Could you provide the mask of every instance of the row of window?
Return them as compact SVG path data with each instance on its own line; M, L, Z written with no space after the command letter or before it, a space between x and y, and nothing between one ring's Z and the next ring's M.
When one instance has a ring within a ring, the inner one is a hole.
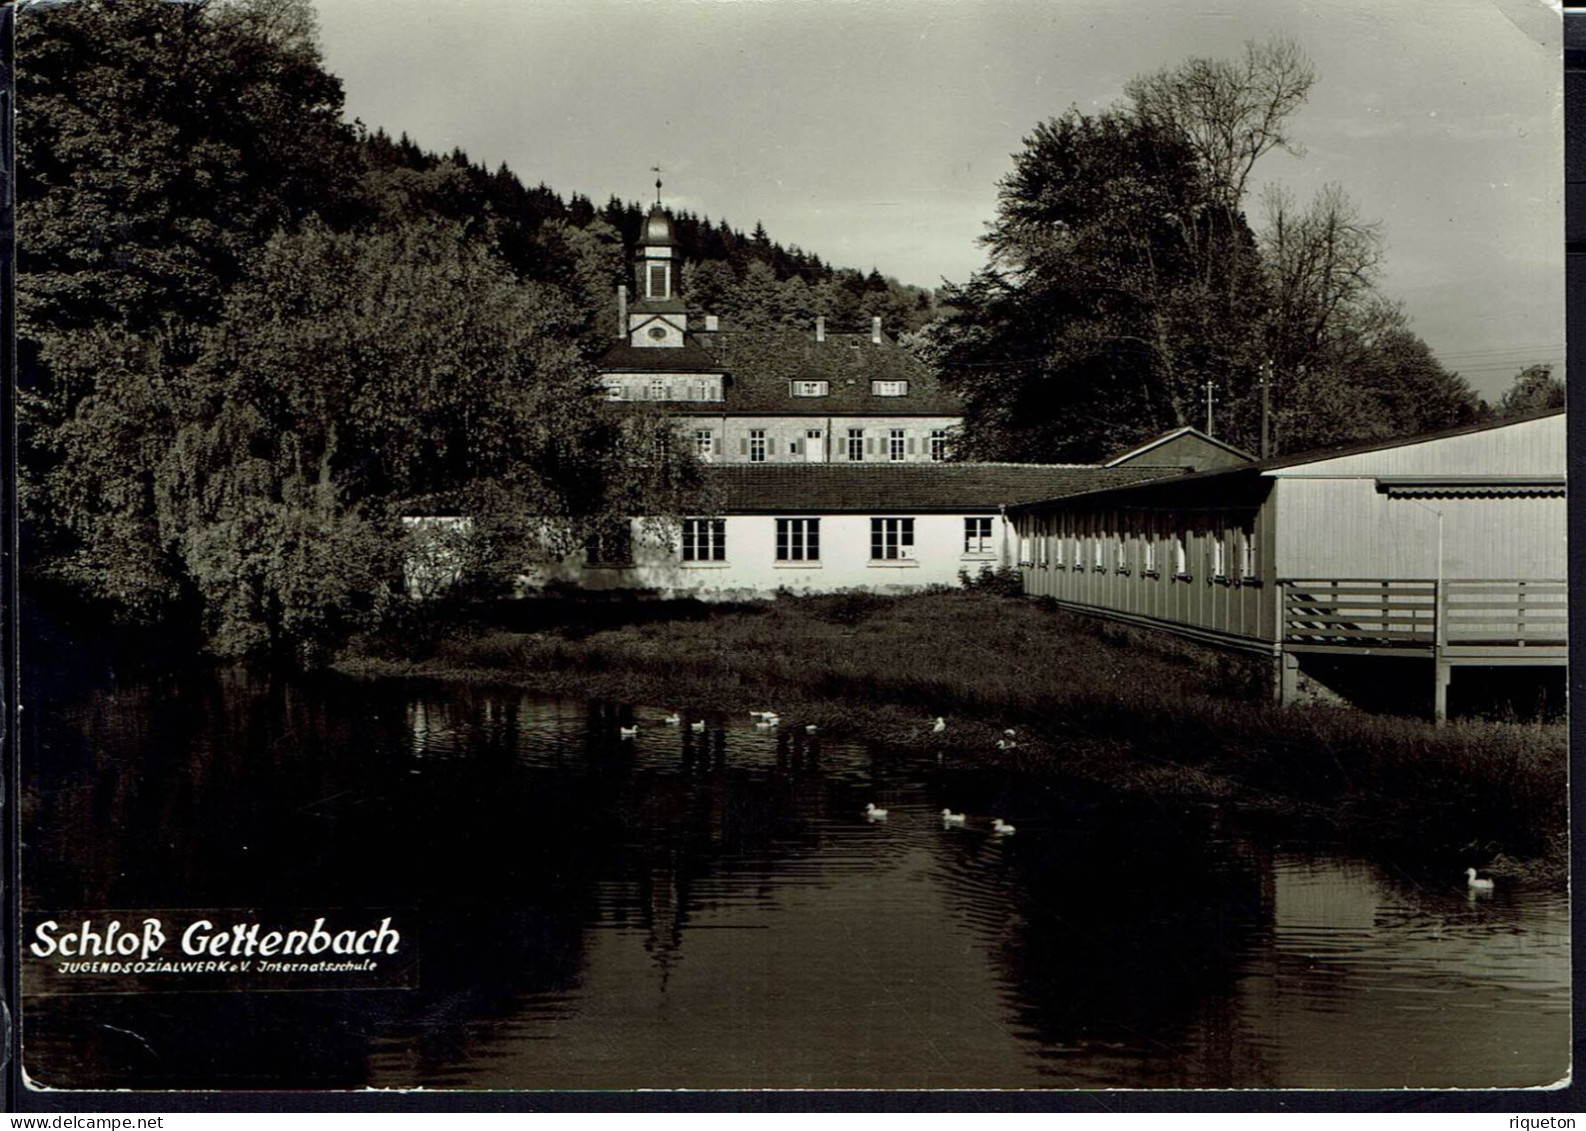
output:
M864 428L849 428L843 450L849 462L862 462L869 456L884 454L888 462L900 462L916 452L916 440L907 436L905 429L888 429L881 452L877 452L877 436L867 436ZM749 462L763 462L776 453L777 439L768 436L766 429L751 429L747 436L740 439L740 454L748 457ZM802 440L795 438L786 441L788 455L805 457L812 460L824 460L824 430L809 429ZM696 454L703 459L713 458L717 454L716 435L712 429L697 429L694 434ZM928 442L928 452L931 461L940 462L947 458L947 432L943 428L931 432Z
M820 517L804 518L776 518L775 560L779 562L820 562ZM910 560L914 557L915 519L911 517L872 517L870 521L870 558L876 561ZM690 518L684 520L681 545L682 560L698 562L726 561L726 523L722 518ZM971 555L988 555L994 553L993 520L991 516L973 516L964 518L964 553Z
M631 389L616 381L606 383L607 398L612 401L635 400L694 402L720 402L722 398L719 381L711 378L697 378L677 379L653 378L642 388L636 387Z
M680 380L654 377L641 387L629 389L618 383L609 383L605 389L610 400L635 400L701 402L714 402L722 399L717 382L697 379ZM814 398L829 396L830 382L826 380L799 380L790 383L790 392L793 397ZM879 397L903 397L909 394L909 382L905 380L872 380L871 395ZM665 338L667 331L658 325L650 331L652 338Z
M1098 572L1133 573L1133 562L1138 562L1141 576L1160 576L1157 539L1149 536L1112 541L1112 562L1106 561L1108 540L1101 536L1022 536L1020 540L1020 564L1033 567ZM1229 546L1220 532L1210 540L1211 557L1210 568L1213 580L1229 580L1232 576L1246 582L1257 578L1255 544L1249 531L1239 530L1235 536L1234 557L1238 574L1229 575ZM1186 533L1173 532L1168 539L1173 560L1173 577L1189 577ZM1131 542L1138 546L1137 554L1130 556Z
M824 397L830 394L830 381L823 379L797 380L790 382L790 394L796 397ZM906 380L871 380L871 395L883 397L900 397L908 395L910 383Z

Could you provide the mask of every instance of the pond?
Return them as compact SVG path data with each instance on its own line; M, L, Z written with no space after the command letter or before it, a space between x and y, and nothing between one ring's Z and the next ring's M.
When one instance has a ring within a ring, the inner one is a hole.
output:
M1228 807L1134 798L962 764L927 747L899 753L807 734L795 720L758 728L747 712L667 723L664 709L548 699L509 689L282 678L228 669L146 682L29 708L24 720L24 907L74 921L104 909L388 909L420 956L413 986L280 990L215 983L199 991L55 993L27 966L22 1061L33 1082L54 1087L575 1089L653 1087L743 1088L1506 1087L1550 1084L1569 1071L1569 914L1563 894L1511 884L1472 897L1460 876L1432 875L1254 826ZM966 815L963 826L944 826L942 808Z

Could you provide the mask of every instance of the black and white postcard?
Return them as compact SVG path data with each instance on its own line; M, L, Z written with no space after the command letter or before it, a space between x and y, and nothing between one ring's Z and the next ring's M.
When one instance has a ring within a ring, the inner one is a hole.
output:
M1533 1090L1528 1109L1571 1081L1561 12L1535 0L1115 3L1110 0L432 3L427 0L35 0L15 6L18 907L20 1106L91 1092L433 1093L803 1090Z

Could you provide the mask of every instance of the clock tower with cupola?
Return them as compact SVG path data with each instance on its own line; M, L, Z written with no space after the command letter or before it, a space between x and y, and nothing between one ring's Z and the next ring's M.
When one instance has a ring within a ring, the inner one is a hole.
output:
M684 347L688 328L685 304L680 293L681 264L671 218L660 202L661 181L657 180L657 200L642 226L635 261L635 299L628 312L627 335L631 346L645 348L679 348Z
M633 287L618 285L618 340L599 358L600 380L608 400L626 402L722 402L727 371L690 329L681 287L682 260L671 215L665 210L660 197L661 182L656 180L657 197L640 230L634 258ZM715 318L705 317L706 332L716 331Z

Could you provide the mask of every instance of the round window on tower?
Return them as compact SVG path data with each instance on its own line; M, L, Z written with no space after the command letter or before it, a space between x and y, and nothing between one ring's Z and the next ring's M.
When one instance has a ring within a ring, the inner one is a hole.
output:
M654 326L648 330L649 337L654 340L661 340L667 337L667 332L665 328L660 326Z

